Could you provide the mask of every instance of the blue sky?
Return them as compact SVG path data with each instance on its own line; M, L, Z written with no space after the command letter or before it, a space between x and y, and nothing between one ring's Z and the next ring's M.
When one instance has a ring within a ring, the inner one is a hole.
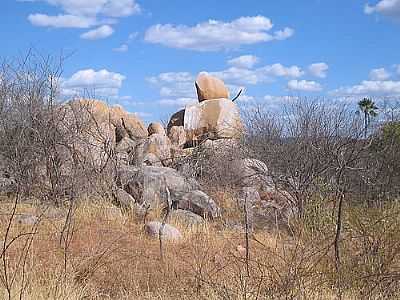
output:
M270 108L278 108L291 96L338 98L354 101L365 96L371 96L377 99L400 97L400 0L310 0L306 1L290 0L270 1L248 0L225 1L206 0L200 1L176 0L168 1L150 0L2 0L0 13L1 39L0 56L10 58L23 54L32 47L41 53L54 55L73 54L65 61L61 84L62 95L67 99L87 88L99 98L122 105L129 111L138 113L145 121L167 119L169 115L187 103L195 101L194 80L199 72L206 71L223 79L228 84L233 96L240 87L246 87L246 92L240 103L259 102Z

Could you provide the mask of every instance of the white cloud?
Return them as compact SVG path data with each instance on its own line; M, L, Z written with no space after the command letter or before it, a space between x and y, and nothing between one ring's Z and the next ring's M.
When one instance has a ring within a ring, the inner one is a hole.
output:
M115 18L126 17L140 12L140 5L134 0L36 0L39 1L46 2L49 4L60 8L63 13L58 15L32 14L28 16L28 20L35 26L44 26L60 28L86 28L101 24L115 23ZM98 18L103 18L103 20L98 20Z
M399 76L400 74L400 65L397 65L396 67L396 71Z
M168 72L166 73L162 73L157 76L150 77L146 79L149 83L160 89L160 96L167 98L167 97L190 98L194 98L196 94L194 85L195 77L191 74L187 72Z
M160 44L171 48L188 49L200 51L216 51L226 49L236 48L242 45L247 45L276 40L286 39L292 35L294 31L290 28L286 28L282 31L278 31L274 33L269 33L273 26L271 20L263 16L256 16L254 17L242 17L230 22L225 22L214 20L210 20L206 22L200 23L192 27L184 25L158 24L151 27L145 32L145 41L151 43Z
M61 80L61 91L62 95L67 96L72 96L83 93L88 92L92 92L96 95L93 96L106 97L117 97L122 84L126 77L121 74L117 73L111 72L105 69L97 71L90 69L84 69L86 70L81 70L75 73L69 78Z
M114 52L126 52L130 49L129 48L127 44L122 44L122 45L118 47L113 49Z
M288 88L291 90L302 91L311 92L315 92L322 91L322 85L314 81L300 80L292 80L288 82Z
M42 0L53 6L60 7L64 11L69 14L80 16L90 16L103 15L109 17L122 17L131 15L140 12L140 7L135 0Z
M311 75L316 76L314 77L325 78L327 75L327 71L329 68L329 66L325 63L314 63L309 66L308 69Z
M67 15L63 15L51 16L44 14L29 14L28 19L33 25L38 26L44 27L67 28L88 28L94 25L97 22L92 18L83 16Z
M251 55L244 55L232 59L228 61L228 64L234 67L241 68L246 68L250 69L259 62L259 58L257 56Z
M371 5L367 4L364 9L364 12L367 14L379 13L385 16L397 18L400 18L400 0L381 0L375 5Z
M254 69L248 69L235 67L231 67L225 70L217 72L210 72L210 74L220 78L225 81L229 83L237 84L242 85L253 85L274 80L276 77L297 78L303 76L304 74L300 67L296 66L292 66L288 67L281 65L283 64L277 64L269 65L262 67Z
M79 36L83 39L92 40L104 39L112 35L114 32L113 28L111 26L107 25L104 25L97 28L84 33Z
M287 67L280 64L274 64L254 69L231 67L222 71L212 72L207 72L210 74L219 78L225 82L232 95L236 95L241 86L259 84L259 83L272 81L278 77L291 78L296 78L301 77L304 73L299 66L291 66ZM192 74L188 72L168 72L166 73L162 73L156 76L145 78L148 82L159 89L160 95L164 98L170 98L174 97L181 98L196 98L196 91L194 85L196 77Z
M375 69L371 70L369 76L370 80L375 81L383 81L388 79L391 77L390 73L389 73L384 69L386 68L377 68L379 69Z
M348 96L357 95L370 96L368 95L383 96L396 96L400 95L400 81L394 81L388 80L384 81L380 81L364 80L360 84L348 87L343 87L333 91L330 93L337 95L343 95Z
M276 31L274 35L274 38L277 40L284 40L289 38L294 35L294 30L291 28L286 27L285 29Z

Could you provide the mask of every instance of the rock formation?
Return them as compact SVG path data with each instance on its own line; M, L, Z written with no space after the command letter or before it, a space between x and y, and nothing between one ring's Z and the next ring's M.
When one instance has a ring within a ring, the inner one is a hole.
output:
M179 111L172 116L168 125L168 136L174 136L177 134L173 132L173 127L183 127L186 134L186 142L190 145L199 141L203 141L209 139L213 140L220 139L226 139L239 138L243 130L243 126L240 117L239 109L233 101L229 100L229 91L221 80L202 72L198 77L195 83L197 91L199 103L186 106L184 110Z

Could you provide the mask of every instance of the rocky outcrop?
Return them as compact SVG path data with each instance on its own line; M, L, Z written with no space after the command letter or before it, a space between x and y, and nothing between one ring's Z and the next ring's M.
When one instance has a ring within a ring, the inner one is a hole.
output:
M200 103L187 106L185 110L184 127L189 140L197 140L234 138L238 138L241 136L243 128L240 118L240 113L235 103L228 99L215 99L204 101Z
M220 139L235 139L241 137L243 130L243 126L240 117L239 109L233 101L229 100L229 91L221 80L206 74L200 74L197 79L196 85L199 103L195 104L187 105L184 110L179 111L172 116L168 125L168 136L174 137L175 142L177 140L176 135L177 135L175 127L182 127L185 132L185 145L191 145L195 144L199 141L203 141L209 139L213 140Z

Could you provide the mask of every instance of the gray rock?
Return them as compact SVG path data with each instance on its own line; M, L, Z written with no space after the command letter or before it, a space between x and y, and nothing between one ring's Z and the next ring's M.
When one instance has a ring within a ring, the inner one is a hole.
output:
M247 202L252 203L256 203L261 201L261 197L260 197L259 193L255 187L243 187L239 193L238 197L239 201Z
M268 168L265 163L256 159L245 158L233 161L233 166L232 170L235 172L235 177L238 178L238 185L245 187L254 187L258 190L261 190L266 192L271 191L275 191L275 185L272 178L269 174Z
M136 202L134 198L128 193L124 190L118 187L114 193L114 200L116 205L124 209L130 209L135 202Z
M205 220L200 216L190 211L179 209L177 210L173 210L171 213L171 217L189 226L198 225L204 224Z
M161 236L163 240L176 241L180 241L183 237L180 231L176 228L168 224L165 224L164 228L162 230ZM157 221L153 221L146 224L145 225L145 233L149 236L153 238L159 238L160 230L162 227L162 223Z
M178 203L178 208L191 211L196 214L206 218L217 218L220 214L220 209L214 201L208 195L203 192L199 190L195 190L185 194L182 198Z
M152 153L149 153L145 155L143 161L144 165L150 166L154 166L161 167L163 166L161 161L156 155Z
M118 185L136 199L136 202L145 206L155 207L161 204L165 204L168 200L167 193L167 187L170 193L169 205L178 202L185 193L199 188L199 184L192 178L186 178L178 173L176 170L166 167L144 166L141 168L130 166L123 166L118 172Z
M16 191L16 185L14 180L10 178L0 176L0 195L3 194L7 194L12 193Z
M24 225L34 225L38 223L39 222L39 218L37 216L31 215L17 215L14 220L18 223Z

